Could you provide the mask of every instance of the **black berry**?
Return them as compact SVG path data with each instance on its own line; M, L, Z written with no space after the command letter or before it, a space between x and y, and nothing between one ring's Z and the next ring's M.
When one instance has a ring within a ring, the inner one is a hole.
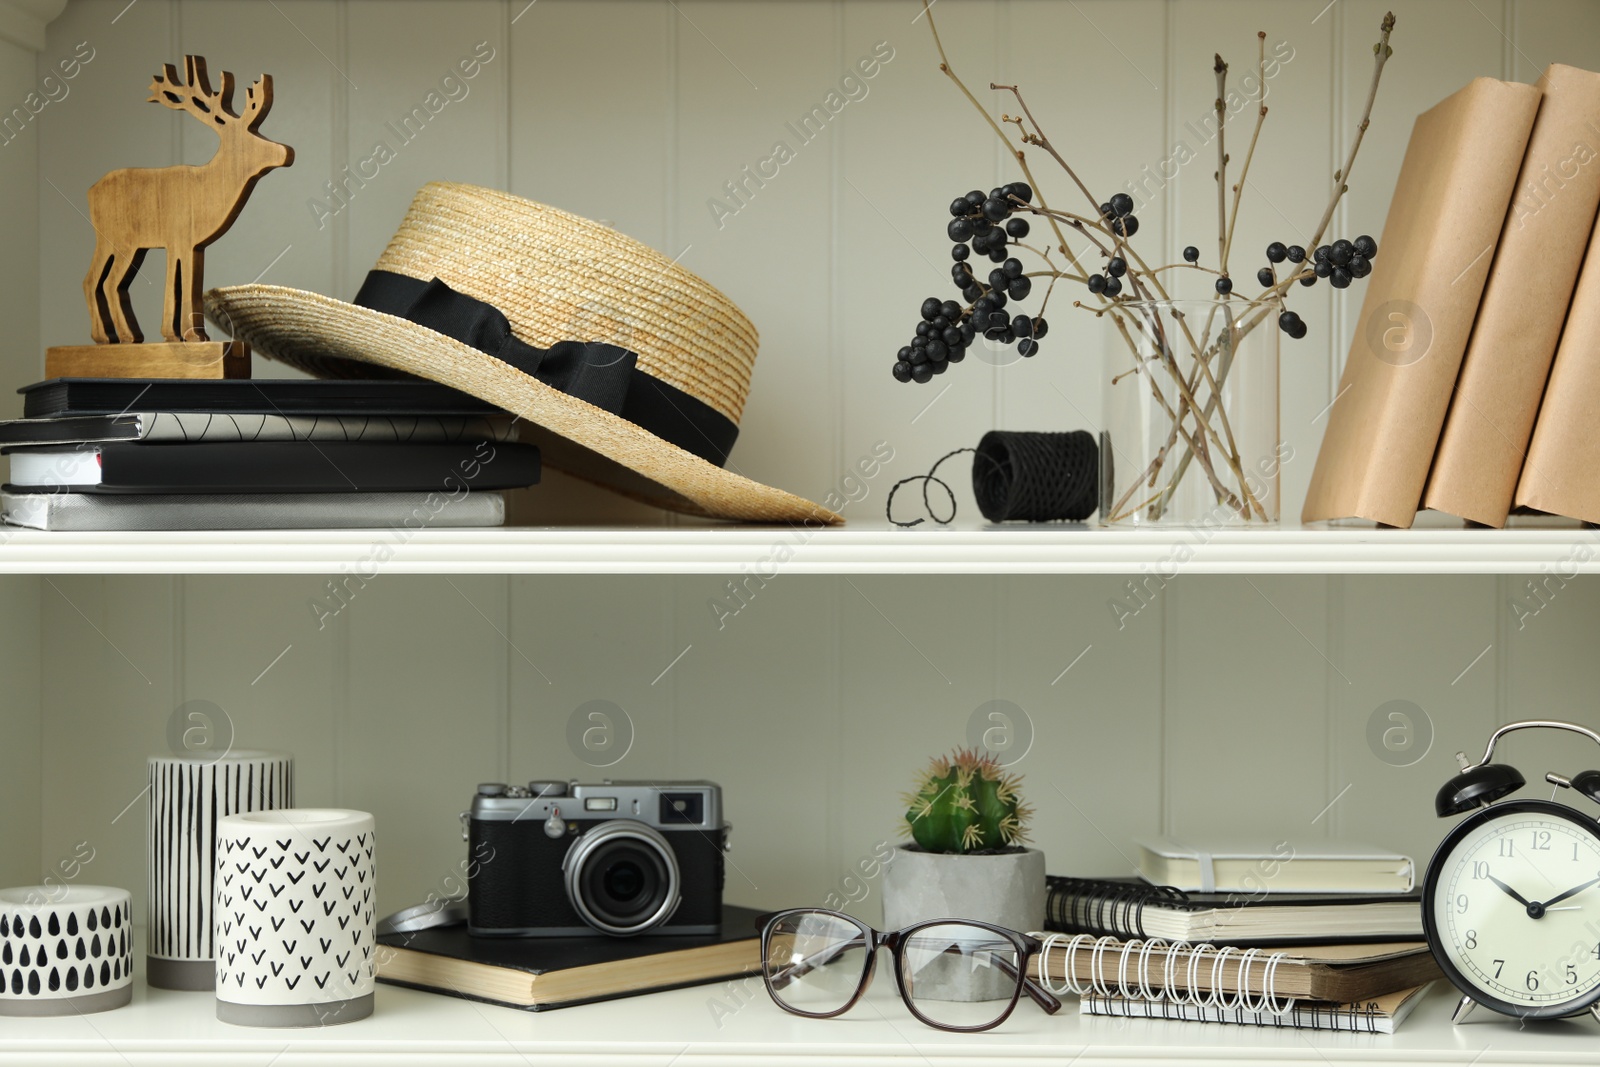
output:
M1296 245L1290 245L1286 251L1286 256L1289 261L1296 264L1303 262L1306 256L1305 250L1302 246Z
M949 213L954 217L961 217L970 213L971 208L964 198L958 198L953 200L949 208Z
M1224 276L1218 278L1215 283L1215 288L1218 293L1224 295L1231 293L1232 289L1232 282L1228 277Z
M1191 245L1184 248L1182 255L1185 260L1190 263L1197 263L1200 254L1199 249L1195 246Z
M1362 255L1358 254L1352 256L1346 268L1353 277L1357 279L1364 278L1370 274L1372 269L1369 259Z
M986 198L980 190L970 190L964 197L971 210L975 211L981 208Z
M1131 197L1124 193L1119 193L1112 196L1109 201L1109 205L1114 213L1120 217L1128 216L1133 211L1134 203Z
M1003 200L996 198L992 198L985 201L982 209L985 217L993 222L1002 222L1011 214L1011 207Z
M942 302L936 297L930 297L925 299L921 306L921 315L924 320L930 321L941 314L942 306Z
M1329 279L1332 286L1337 289L1345 289L1351 284L1352 276L1348 269L1344 267L1335 267Z
M1375 257L1377 252L1377 245L1374 239L1368 235L1361 235L1354 240L1353 245L1355 252L1369 260Z
M1275 284L1275 280L1273 272L1270 267L1264 267L1259 270L1257 275L1258 283L1264 287L1269 287Z
M1101 218L1109 220L1114 217L1115 213L1111 204L1108 202L1099 205L1099 210Z
M924 384L931 380L934 372L932 366L925 362L914 365L911 369L911 373L913 380L919 384Z
M1114 220L1112 224L1113 231L1125 238L1131 237L1137 232L1139 224L1138 219L1131 214Z
M892 370L893 376L897 381L904 383L912 380L912 366L908 361L902 360L895 363Z
M1335 267L1344 267L1355 252L1353 244L1347 240L1341 239L1331 244L1329 258Z
M1031 291L1031 279L1024 277L1018 277L1010 281L1007 291L1012 298L1018 300L1026 299Z
M1016 336L1024 338L1031 337L1033 332L1032 321L1028 315L1018 315L1011 321L1011 330Z
M1114 297L1120 294L1122 290L1122 284L1120 280L1114 277L1107 280L1105 284L1104 293L1107 296Z
M1107 279L1104 275L1098 274L1093 274L1088 277L1087 282L1087 286L1090 292L1096 294L1100 294L1106 291L1107 283Z
M1008 284L1011 279L1009 275L1001 268L997 267L990 272L987 279L990 287L996 289L1004 289Z
M1314 273L1303 275L1299 280L1299 284L1303 287L1309 287L1314 285L1318 276Z
M968 258L970 251L967 245L958 243L953 246L951 254L953 260L958 262L964 261Z
M1032 321L1032 335L1036 340L1044 337L1048 331L1048 325L1045 319L1036 317Z
M1018 345L1018 353L1024 357L1030 357L1036 354L1038 350L1038 345L1036 340L1032 338L1023 338Z
M1287 250L1285 245L1280 242L1271 242L1266 249L1266 257L1270 262L1275 264L1283 262L1287 255Z
M1330 277L1333 272L1334 268L1331 262L1328 258L1321 258L1315 263L1314 270L1315 277L1326 278Z
M962 242L974 237L974 229L972 221L964 217L952 219L947 228L947 235L951 241Z
M1126 274L1127 267L1125 259L1119 256L1112 256L1108 262L1106 269L1107 273L1114 277L1121 277Z
M1003 263L1001 269L1008 278L1014 279L1022 276L1024 270L1022 262L1015 258L1008 258Z
M1026 238L1030 231L1030 223L1025 219L1013 218L1007 221L1005 228L1007 234L1014 239Z

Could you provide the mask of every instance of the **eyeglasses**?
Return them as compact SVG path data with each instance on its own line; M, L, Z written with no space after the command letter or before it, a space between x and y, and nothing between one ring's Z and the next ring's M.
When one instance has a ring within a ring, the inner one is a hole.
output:
M926 1025L951 1032L979 1032L997 1027L1010 1016L1024 990L1046 1013L1056 1014L1062 1002L1026 974L1026 960L1042 948L1039 939L990 924L958 919L935 919L892 932L880 932L843 913L822 909L793 909L760 917L764 985L776 1004L790 1013L813 1018L830 1018L843 1014L858 1002L872 982L878 947L887 947L893 954L898 991L911 1013Z

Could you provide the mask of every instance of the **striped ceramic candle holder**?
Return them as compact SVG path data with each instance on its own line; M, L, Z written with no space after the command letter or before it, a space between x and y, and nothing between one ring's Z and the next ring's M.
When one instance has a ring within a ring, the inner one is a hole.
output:
M0 889L0 1016L80 1015L128 1005L132 994L132 943L131 896L127 890L99 886L61 885Z
M322 1026L359 1020L372 1014L374 999L374 911L376 907L374 818L368 813L339 809L292 809L231 815L218 821L216 907L218 952L215 965L216 1012L221 1021L243 1025L277 1027Z
M150 757L149 901L150 905L146 976L149 986L185 990L212 990L215 982L213 906L217 823L232 813L287 808L293 801L293 760L287 753L239 751L222 754Z

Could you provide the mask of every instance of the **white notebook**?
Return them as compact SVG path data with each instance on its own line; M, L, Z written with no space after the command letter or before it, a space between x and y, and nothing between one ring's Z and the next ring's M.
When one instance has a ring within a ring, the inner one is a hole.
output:
M1092 993L1080 998L1080 1014L1138 1018L1148 1018L1303 1029L1393 1034L1424 996L1430 986L1423 985L1362 1001L1343 1004L1314 1001L1298 1001L1285 1013L1255 1011L1240 1007L1227 1008L1197 1004L1124 998L1118 995L1104 996Z
M1140 875L1149 882L1194 892L1236 892L1253 896L1275 893L1408 893L1414 888L1415 865L1410 857L1360 842L1318 839L1297 841L1231 838L1186 838L1153 837L1134 840L1141 850Z

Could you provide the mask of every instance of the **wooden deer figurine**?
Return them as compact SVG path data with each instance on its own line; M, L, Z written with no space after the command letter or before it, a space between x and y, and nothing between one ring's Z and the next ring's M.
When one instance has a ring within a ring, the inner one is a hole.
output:
M207 340L200 303L205 248L230 228L258 180L271 169L292 165L293 149L262 136L258 130L273 102L272 76L264 74L247 92L243 115L233 112L234 75L224 71L219 90L210 88L204 57L186 55L183 81L171 63L152 80L150 101L190 115L217 134L220 142L215 155L206 164L122 169L110 172L89 189L90 216L97 238L92 264L83 284L96 343L139 343L142 339L128 296L128 288L148 249L165 249L167 266L161 334L170 342Z

